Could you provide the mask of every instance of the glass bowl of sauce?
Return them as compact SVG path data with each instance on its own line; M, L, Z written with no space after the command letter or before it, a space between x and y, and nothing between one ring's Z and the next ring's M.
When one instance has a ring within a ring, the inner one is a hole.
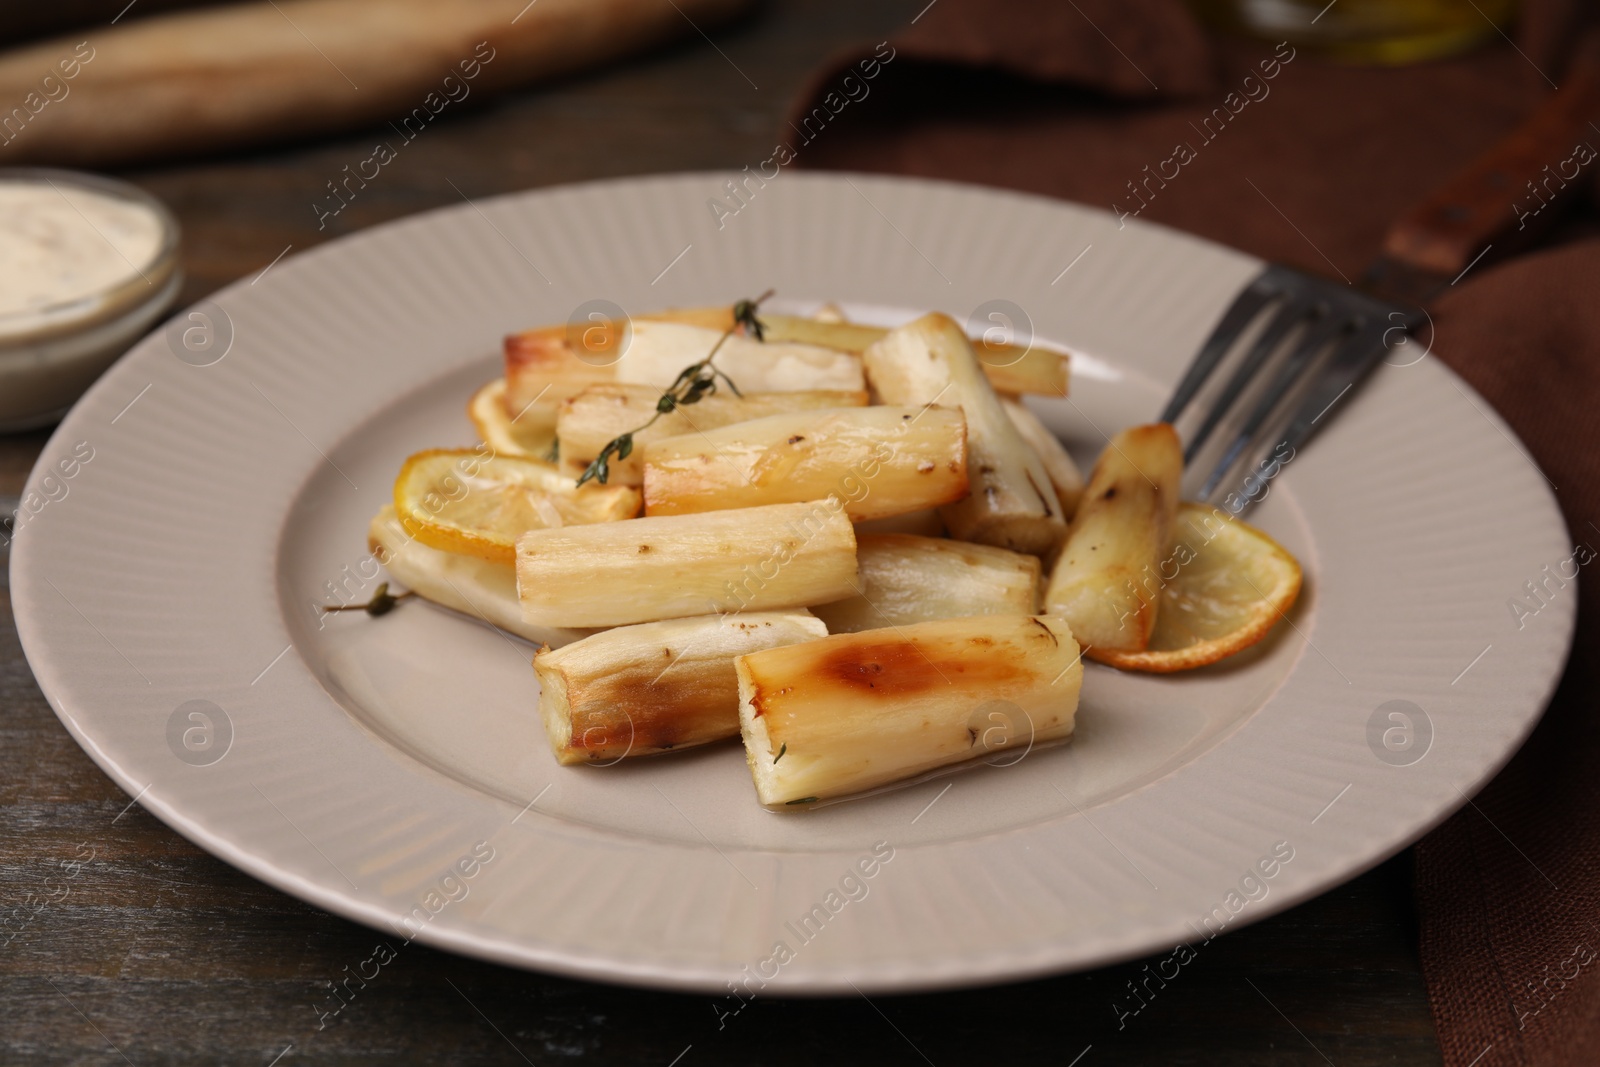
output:
M0 168L0 432L18 431L55 422L110 364L153 326L174 300L183 281L178 259L179 227L170 212L155 198L126 182L91 174L42 168Z

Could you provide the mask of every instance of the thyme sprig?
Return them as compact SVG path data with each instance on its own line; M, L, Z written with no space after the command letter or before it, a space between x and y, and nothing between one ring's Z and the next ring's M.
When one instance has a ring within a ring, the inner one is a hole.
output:
M390 594L387 582L382 582L376 587L372 599L365 603L356 603L340 605L325 605L322 610L326 613L355 610L362 610L372 617L379 617L393 610L399 602L416 594L410 590L397 594Z
M774 293L770 289L754 300L740 299L732 307L732 324L718 339L703 359L683 369L659 398L651 418L640 426L613 439L605 445L576 481L577 487L592 479L601 484L608 483L610 459L627 460L634 448L634 435L650 427L663 416L716 393L720 379L736 396L743 396L732 379L712 362L725 342L739 330L764 343L764 327L757 316L760 305Z

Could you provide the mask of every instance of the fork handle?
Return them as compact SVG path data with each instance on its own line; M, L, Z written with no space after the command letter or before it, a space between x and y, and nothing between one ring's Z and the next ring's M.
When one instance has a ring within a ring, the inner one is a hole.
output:
M1546 98L1517 128L1393 223L1384 240L1384 252L1389 258L1448 277L1459 273L1490 247L1497 248L1496 258L1526 246L1550 225L1600 169L1600 40L1591 40L1575 54L1565 85Z

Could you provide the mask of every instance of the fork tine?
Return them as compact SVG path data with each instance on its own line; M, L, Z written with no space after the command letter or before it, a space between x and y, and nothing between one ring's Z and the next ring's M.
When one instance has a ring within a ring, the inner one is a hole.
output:
M1316 356L1332 341L1351 327L1351 321L1345 317L1327 311L1309 328L1286 360L1273 381L1257 402L1207 478L1198 495L1201 500L1211 500L1225 477L1303 376Z
M1275 300L1282 301L1218 395L1207 402L1210 409L1185 449L1185 466L1192 464L1206 442L1252 388L1252 379L1260 374L1291 330L1309 315L1313 318L1260 395L1250 395L1250 410L1208 474L1198 499L1213 500L1249 450L1276 427L1284 427L1278 447L1299 448L1315 431L1321 421L1387 349L1391 332L1418 330L1426 316L1419 309L1398 305L1347 285L1340 285L1277 265L1268 265L1233 301L1188 368L1161 415L1161 421L1172 422L1189 406L1251 323ZM1251 492L1233 512L1239 515L1256 502ZM1241 487L1255 474L1242 474ZM1331 342L1332 352L1322 358Z
M1316 382L1287 426L1281 442L1296 450L1311 435L1328 412L1378 359L1387 348L1386 337L1392 325L1369 319L1350 337L1340 344L1333 357L1318 375ZM1415 329L1416 322L1408 321L1407 325Z
M1193 399L1232 345L1266 305L1284 292L1287 272L1271 265L1257 276L1236 298L1213 329L1177 387L1158 421L1173 423Z
M1310 315L1327 313L1325 305L1291 296L1282 303L1223 389L1214 400L1204 420L1186 444L1185 463L1191 463L1210 436L1256 377L1267 360L1279 347L1292 329Z

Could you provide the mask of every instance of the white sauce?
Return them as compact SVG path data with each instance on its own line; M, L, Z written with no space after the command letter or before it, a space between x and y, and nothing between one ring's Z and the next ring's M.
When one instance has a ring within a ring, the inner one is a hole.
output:
M41 425L59 416L104 369L155 323L180 288L183 275L166 243L175 237L161 212L132 195L122 196L92 188L64 173L53 180L30 176L0 180L0 433Z
M153 265L163 242L162 220L145 205L61 182L0 181L0 316L12 316L92 296L123 283Z

